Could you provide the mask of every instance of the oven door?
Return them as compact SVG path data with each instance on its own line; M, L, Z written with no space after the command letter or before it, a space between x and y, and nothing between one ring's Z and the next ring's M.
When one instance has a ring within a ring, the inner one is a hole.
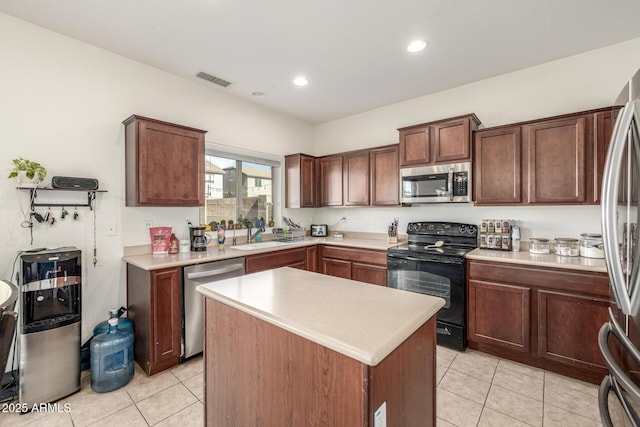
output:
M427 256L423 257L418 257L396 254L388 254L388 287L411 291L443 298L446 303L437 314L438 321L446 322L451 324L463 326L465 322L465 266L463 258L440 259Z

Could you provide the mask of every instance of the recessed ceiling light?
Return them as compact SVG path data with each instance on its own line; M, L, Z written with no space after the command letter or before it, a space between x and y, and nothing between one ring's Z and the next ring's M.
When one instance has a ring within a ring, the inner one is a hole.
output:
M266 95L265 92L259 91L253 91L251 94L252 96L257 97L264 97Z
M408 51L414 53L419 52L426 48L428 44L428 42L424 40L415 40L408 45L407 48Z
M293 83L297 86L305 86L309 84L308 79L303 76L299 76L295 78L294 77Z

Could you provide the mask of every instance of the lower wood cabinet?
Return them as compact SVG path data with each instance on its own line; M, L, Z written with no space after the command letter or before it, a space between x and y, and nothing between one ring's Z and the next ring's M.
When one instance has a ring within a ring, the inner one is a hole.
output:
M205 425L222 427L241 426L326 426L371 427L379 424L373 420L375 412L384 402L386 409L385 425L408 427L436 426L435 372L436 368L435 329L435 316L419 328L376 366L371 366L229 306L209 298L205 298L205 418Z
M476 341L494 345L522 353L530 353L530 336L531 314L530 302L531 296L531 289L527 287L517 286L474 280L469 280L468 290L469 322L468 335ZM500 307L500 311L496 311L496 307Z
M607 298L602 298L550 291L541 290L537 291L538 320L538 357L588 370L604 367L603 362L597 343L594 339L597 335L600 328L608 319L608 312L609 302Z
M135 340L134 344L135 360L147 375L152 375L178 364L181 355L182 320L181 297L181 267L177 267L154 270L145 270L127 263L127 295L128 317L135 323ZM353 248L314 245L310 246L279 250L245 257L245 273L251 273L283 267L291 267L386 286L387 280L386 251L365 250Z
M598 331L608 318L609 296L609 281L606 273L586 272L564 269L534 267L511 264L468 260L468 331L469 347L590 382L599 383L606 374L606 369L598 347Z
M317 247L312 247L280 250L273 252L269 252L261 254L245 256L245 270L246 274L283 267L291 267L311 271L317 271Z
M181 311L180 296L181 284L179 267L147 271L129 264L127 264L127 295L128 317L133 320L135 327L135 339L134 344L135 360L148 376L178 364L181 353Z
M386 251L381 251L322 245L319 250L319 272L325 274L369 283L383 286L387 286L387 255Z

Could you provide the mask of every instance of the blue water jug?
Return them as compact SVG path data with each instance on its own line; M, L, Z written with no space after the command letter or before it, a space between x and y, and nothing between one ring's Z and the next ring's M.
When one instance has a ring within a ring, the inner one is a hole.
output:
M122 331L125 330L130 330L133 334L134 330L134 324L132 320L127 318L121 317L126 310L123 306L119 309L113 308L109 310L109 318L114 318L118 319L118 329ZM109 330L108 319L101 322L94 328L93 333L94 337Z
M108 331L94 337L91 342L91 388L97 392L106 392L114 390L123 386L129 382L134 374L134 362L133 333L130 331L122 331L118 329L118 318L113 318L108 321L109 327Z

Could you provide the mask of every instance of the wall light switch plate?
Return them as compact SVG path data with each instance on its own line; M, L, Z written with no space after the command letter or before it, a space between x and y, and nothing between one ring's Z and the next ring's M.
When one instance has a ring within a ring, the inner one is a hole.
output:
M385 400L375 412L374 415L374 427L387 427L386 416L386 402Z

